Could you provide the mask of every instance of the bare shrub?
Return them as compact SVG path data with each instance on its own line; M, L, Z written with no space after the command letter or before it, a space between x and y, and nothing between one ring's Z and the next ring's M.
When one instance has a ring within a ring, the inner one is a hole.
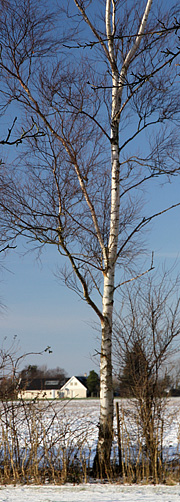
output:
M167 420L167 391L166 386L168 381L166 371L167 362L170 355L172 356L174 349L177 353L180 330L180 300L178 296L179 277L174 281L170 281L168 273L164 273L162 277L157 279L153 277L149 278L146 283L135 284L134 289L127 289L124 295L124 307L117 321L115 338L117 352L122 371L119 375L120 387L126 396L131 398L131 413L134 419L136 433L139 443L139 451L136 455L139 463L140 458L143 468L146 472L146 477L151 478L157 482L159 478L163 477L163 454L162 447L164 434L165 416Z

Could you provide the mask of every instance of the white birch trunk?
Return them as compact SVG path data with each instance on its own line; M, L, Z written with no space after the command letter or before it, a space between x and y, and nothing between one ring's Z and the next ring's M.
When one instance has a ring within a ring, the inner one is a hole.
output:
M107 0L106 5L106 28L109 46L109 51L112 62L112 98L111 129L111 164L112 168L111 185L111 202L110 229L108 247L108 254L107 261L105 265L104 280L103 303L103 312L102 333L100 369L100 426L98 447L99 461L100 465L108 468L109 461L112 442L113 420L113 399L112 376L112 322L113 308L114 286L115 270L117 251L119 227L119 206L120 202L119 193L119 119L116 119L118 100L118 73L115 61L112 40L112 35L110 21L111 0Z
M112 102L111 125L111 165L112 169L111 184L111 201L110 228L108 248L108 256L105 265L104 280L103 303L102 339L101 346L100 377L100 419L98 447L98 455L99 467L104 471L109 466L113 429L113 399L112 376L112 321L113 309L115 270L117 253L119 226L120 208L120 197L119 176L120 172L119 153L119 133L120 109L124 79L131 61L135 54L139 46L146 24L152 1L152 0L147 1L146 7L138 33L133 46L127 55L123 66L119 75L114 54L113 34L115 31L115 4L113 0L106 0L106 30L108 42L109 55L111 60L112 78Z
M104 273L103 311L102 332L101 352L100 371L100 431L98 448L101 453L99 457L103 463L103 458L107 464L110 453L112 441L113 411L113 400L112 377L112 360L111 356L112 346L112 321L113 309L114 287L115 270L117 250L119 225L119 159L118 136L118 131L119 125L117 121L114 125L111 132L112 146L111 159L112 157L112 173L111 196L111 212L110 233L108 251L107 267Z

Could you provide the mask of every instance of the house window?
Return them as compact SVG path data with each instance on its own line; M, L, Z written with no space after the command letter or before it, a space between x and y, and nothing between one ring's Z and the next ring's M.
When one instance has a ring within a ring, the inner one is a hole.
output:
M58 386L59 384L59 380L46 380L45 382L45 386Z

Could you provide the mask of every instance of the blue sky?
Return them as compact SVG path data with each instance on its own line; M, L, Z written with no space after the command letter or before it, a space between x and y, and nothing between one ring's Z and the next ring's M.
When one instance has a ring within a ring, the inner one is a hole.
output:
M39 263L32 252L20 258L19 247L15 251L11 252L3 263L6 267L3 271L3 279L1 283L1 290L3 298L3 302L7 307L1 318L1 329L2 337L7 336L7 346L16 334L19 341L19 354L28 352L41 351L49 344L53 352L42 356L29 356L24 363L45 364L49 367L59 366L65 369L69 375L74 374L83 374L91 369L96 369L91 357L97 344L95 339L97 335L87 323L92 317L90 308L64 286L60 282L55 276L57 259L56 249L46 249Z
M46 248L39 261L32 251L24 255L25 249L20 243L16 250L11 251L2 262L4 267L1 276L1 298L7 307L1 318L1 337L7 336L7 346L15 334L19 342L19 353L40 351L50 344L53 353L40 356L29 356L24 363L45 364L49 367L59 366L65 369L69 375L87 373L92 369L98 370L97 362L93 356L95 350L99 350L98 332L94 329L93 324L96 319L90 308L76 296L76 294L66 288L56 276L58 261L57 251L52 247ZM149 258L149 264L151 259L151 251L155 252L154 263L156 269L164 263L168 269L177 261L177 272L179 268L180 250L180 207L159 217L151 224L146 235ZM149 196L149 202L145 207L146 214L159 209L178 202L180 191L180 179L176 177L172 183L152 190Z
M72 292L62 285L55 275L57 269L59 257L56 250L47 246L39 261L34 253L27 252L28 246L22 240L15 250L10 251L2 262L0 290L2 301L6 306L1 318L1 339L7 336L6 345L11 344L12 337L16 336L19 341L19 353L42 351L47 345L51 346L52 354L28 357L24 364L29 363L41 365L46 363L49 368L59 366L65 369L69 375L87 373L92 369L99 371L94 356L95 350L99 350L98 332L92 327L96 319L91 309ZM167 269L171 267L177 259L177 271L179 267L180 251L180 207L154 220L149 227L146 235L148 255L146 262L149 266L151 259L151 252L154 251L154 264L157 269L165 261ZM153 186L146 195L147 203L143 209L146 216L167 207L180 201L180 178L176 176L171 184L167 184L163 186ZM6 122L3 126L6 130Z

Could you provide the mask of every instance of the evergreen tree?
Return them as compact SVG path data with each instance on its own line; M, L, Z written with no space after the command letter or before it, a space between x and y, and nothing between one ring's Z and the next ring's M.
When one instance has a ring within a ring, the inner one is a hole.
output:
M99 394L100 386L100 379L97 373L93 370L91 370L87 378L87 386L90 393L90 394L94 396L95 395L97 396Z
M143 386L145 379L147 381L152 379L149 369L149 365L148 361L143 344L140 340L136 339L133 343L131 348L127 347L127 350L125 355L123 372L120 376L120 393L126 396L136 396L137 392L139 393L139 388Z

